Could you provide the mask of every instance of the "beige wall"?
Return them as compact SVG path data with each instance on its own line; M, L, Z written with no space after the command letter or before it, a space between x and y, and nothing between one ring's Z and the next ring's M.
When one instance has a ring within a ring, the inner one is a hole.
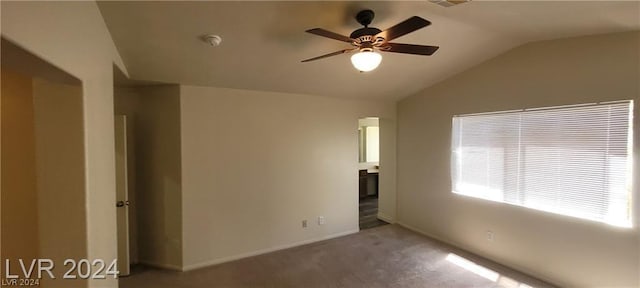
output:
M165 268L180 270L182 266L182 213L180 129L180 91L177 85L117 89L116 100L116 113L128 116L128 121L133 124L132 147L135 152L131 157L135 164L134 170L135 194L129 198L135 198L131 209L137 220L137 240L139 244L136 254L139 262Z
M450 174L451 116L458 114L626 99L640 100L640 33L624 33L548 41L524 45L440 83L400 102L398 108L399 121L398 130L398 217L400 223L487 257L563 286L572 287L639 287L640 252L638 176L635 180L634 229L617 228L603 224L540 212L524 208L465 197L451 193ZM635 108L634 150L640 151L639 108ZM495 232L495 242L490 242L485 239L486 229ZM637 153L634 167L639 167Z
M82 87L56 83L34 77L33 84L33 97L35 116L35 122L38 199L39 258L51 259L61 267L65 259L80 259L87 258L86 228L85 185L85 161L83 148L84 144ZM41 287L86 287L85 281L61 279L65 269L55 269L56 280L50 280L46 277L42 279Z
M14 275L19 273L18 259L29 261L38 257L38 221L36 173L34 113L32 91L32 78L9 71L3 69L1 76L2 128L2 159L1 163L2 183L1 203L2 207L2 243L1 252L2 266L6 258L10 260L12 265L11 271ZM4 280L4 270L2 272Z
M355 101L302 95L191 86L181 86L182 178L183 187L182 192L184 269L191 269L271 250L358 231L358 190L357 181L358 147L357 138L358 118L377 115L389 123L387 136L395 135L395 104ZM388 189L395 181L395 171L388 169L385 189L380 193L394 197L395 189ZM395 152L385 151L389 155L380 161L395 161ZM317 216L325 216L326 224L321 226L317 224ZM300 222L304 219L308 220L308 228L303 229Z
M386 105L386 111L381 113L382 117L379 119L380 131L380 145L379 180L378 218L391 223L395 223L397 218L396 205L396 187L397 189L396 178L397 173L396 166L396 156L397 158L396 147L397 124L396 115L396 103Z
M85 130L84 138L86 157L86 185L87 231L85 235L89 259L103 259L108 262L116 257L115 174L113 119L113 64L126 71L95 2L63 2L1 1L1 35L45 60L80 79L83 84L83 94ZM117 287L117 281L111 279L91 281L91 287Z

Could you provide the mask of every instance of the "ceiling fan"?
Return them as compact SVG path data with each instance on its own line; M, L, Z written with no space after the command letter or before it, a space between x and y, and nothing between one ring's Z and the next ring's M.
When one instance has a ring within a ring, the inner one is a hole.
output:
M390 52L428 56L433 54L440 47L434 46L430 46L398 43L388 42L394 39L428 26L432 23L418 16L414 16L388 29L383 31L377 28L369 27L375 15L372 10L362 10L356 15L356 19L363 27L352 32L349 37L345 36L320 28L309 29L305 32L328 38L349 43L354 47L346 49L304 60L301 62L308 62L355 51L359 51L351 57L351 61L355 68L362 72L373 71L380 63L383 57L375 51Z

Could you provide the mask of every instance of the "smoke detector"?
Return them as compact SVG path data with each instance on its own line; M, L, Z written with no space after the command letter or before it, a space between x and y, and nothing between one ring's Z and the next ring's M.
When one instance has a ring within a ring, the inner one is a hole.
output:
M222 39L220 36L211 34L209 35L204 35L202 39L207 43L213 47L216 47L220 45L222 41Z
M449 7L461 4L472 1L470 0L430 0L430 2L434 3L443 7Z

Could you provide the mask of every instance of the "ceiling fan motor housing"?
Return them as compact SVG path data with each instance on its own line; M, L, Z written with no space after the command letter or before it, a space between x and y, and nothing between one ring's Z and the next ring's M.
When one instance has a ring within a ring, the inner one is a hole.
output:
M361 37L362 36L367 36L365 35L372 36L373 36L383 31L379 30L381 29L370 27L364 27L366 28L361 28L356 30L352 33L350 34L350 38L355 39L357 39Z
M381 29L367 26L371 23L375 16L375 13L371 10L362 10L355 17L358 22L365 27L356 30L350 34L350 38L356 40L353 44L360 47L365 48L370 48L377 45L381 44L384 39L374 39L374 36L383 31L379 30Z

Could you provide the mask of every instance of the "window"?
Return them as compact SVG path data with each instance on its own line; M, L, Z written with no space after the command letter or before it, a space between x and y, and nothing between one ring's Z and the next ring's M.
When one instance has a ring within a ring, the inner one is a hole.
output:
M366 127L366 134L365 132L366 138L366 162L379 162L379 127L369 126L371 127Z
M455 116L453 120L452 143L452 181L453 193L522 206L534 209L627 227L631 227L631 165L632 119L633 101L592 104Z
M358 120L359 142L359 163L375 163L379 162L380 139L379 118L375 117L368 117L366 118L362 118Z

